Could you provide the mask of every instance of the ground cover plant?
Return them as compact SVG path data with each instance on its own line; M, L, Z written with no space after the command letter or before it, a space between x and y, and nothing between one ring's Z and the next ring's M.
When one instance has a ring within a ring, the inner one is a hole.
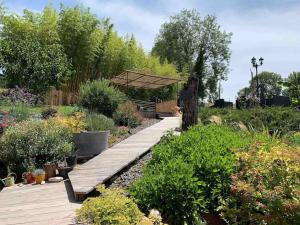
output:
M77 212L77 220L84 222L88 222L89 224L100 225L110 224L113 225L140 225L143 218L143 213L139 209L132 199L126 197L121 189L115 189L113 190L107 189L106 190L104 186L100 186L96 189L102 194L98 197L86 199L81 208Z
M239 110L228 108L224 108L220 109L216 108L201 107L199 113L199 117L204 124L212 115L220 116L223 123L231 126L237 123L242 122L251 130L262 132L263 130L267 129L280 132L281 134L285 134L291 131L300 131L300 114L295 108L289 107L269 107L263 108L243 109Z

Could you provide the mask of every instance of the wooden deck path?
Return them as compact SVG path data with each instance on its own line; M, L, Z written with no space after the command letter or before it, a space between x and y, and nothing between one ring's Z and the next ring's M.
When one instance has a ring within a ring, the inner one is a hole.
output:
M107 181L108 180L120 171L129 165L148 151L159 142L161 138L167 130L173 129L179 126L179 119L176 117L166 117L161 121L133 135L119 143L108 149L104 152L85 163L77 166L74 170L69 173L69 176L76 198L85 195L94 190L96 186Z
M75 224L75 209L79 208L80 204L75 202L74 196L69 180L58 183L47 183L43 185L25 185L21 187L15 185L15 186L3 189L0 193L0 225L71 225Z

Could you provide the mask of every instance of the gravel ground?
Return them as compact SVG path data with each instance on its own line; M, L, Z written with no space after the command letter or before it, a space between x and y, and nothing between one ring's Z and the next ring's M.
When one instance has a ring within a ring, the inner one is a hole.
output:
M152 152L151 151L145 154L145 155L136 161L137 162L125 171L123 171L119 176L118 174L117 178L110 183L108 185L109 188L121 188L125 189L129 187L132 183L142 176L142 170L145 164L146 164L151 160L152 156Z

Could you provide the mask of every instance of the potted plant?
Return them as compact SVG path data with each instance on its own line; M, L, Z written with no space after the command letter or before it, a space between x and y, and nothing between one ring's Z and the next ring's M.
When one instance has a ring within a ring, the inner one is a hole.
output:
M35 166L29 166L28 168L28 172L24 172L22 175L22 179L23 178L25 183L30 184L35 182L34 167Z
M48 163L44 164L45 178L45 180L47 180L52 177L55 177L56 175L56 171L57 167L55 163L47 162Z
M35 178L36 184L42 184L45 180L45 171L42 169L38 169L34 171Z
M108 148L108 138L110 134L110 131L115 129L114 123L112 119L110 119L105 116L101 114L92 113L86 116L87 131L82 132L74 134L74 140L75 146L77 150L77 157L85 157L94 156L99 154Z

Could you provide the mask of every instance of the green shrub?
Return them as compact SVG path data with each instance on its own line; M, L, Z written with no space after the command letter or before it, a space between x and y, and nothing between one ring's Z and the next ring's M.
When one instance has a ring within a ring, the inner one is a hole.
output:
M216 210L220 203L218 203L229 194L229 189L231 181L230 176L235 170L235 156L230 149L241 148L250 142L248 138L243 134L236 133L229 128L212 125L207 126L196 126L179 136L169 136L153 149L153 157L145 169L142 178L136 182L130 189L131 194L136 198L138 203L144 211L154 208L159 210L165 218L168 218L171 224L194 224L198 221L200 212Z
M106 115L104 116L112 117L113 114L117 108L122 99L123 94L117 89L112 86L110 86L109 81L105 80L95 80L95 81L84 84L80 87L79 96L78 100L80 105L90 110L90 111L94 111Z
M45 121L24 121L8 128L0 140L0 158L5 160L3 161L8 164L12 171L20 173L26 171L30 166L41 167L47 162L53 162L71 154L73 149L72 138L72 133L66 128L52 121L47 122Z
M114 120L115 121L117 125L122 126L136 127L141 124L143 119L139 112L138 111L136 105L129 101L126 102L122 104L120 104L113 116Z
M133 200L125 196L125 194L122 190L118 189L105 189L104 186L100 186L96 189L101 193L101 197L89 198L85 200L83 204L79 210L77 210L77 219L81 222L87 222L88 224L101 225L140 225L143 218L143 214L139 210L137 206L133 201Z
M102 131L109 130L113 133L116 129L115 125L113 120L101 114L94 113L90 113L86 116L86 120L87 128L89 131Z
M239 110L226 108L222 109L217 109L204 107L200 109L199 116L201 121L205 122L209 117L213 115L220 116L224 124L231 125L240 121L242 122L251 129L253 127L257 131L263 131L266 127L270 130L277 130L283 134L285 134L291 131L300 131L300 115L298 111L293 108L285 107L271 107L261 108L245 109Z

